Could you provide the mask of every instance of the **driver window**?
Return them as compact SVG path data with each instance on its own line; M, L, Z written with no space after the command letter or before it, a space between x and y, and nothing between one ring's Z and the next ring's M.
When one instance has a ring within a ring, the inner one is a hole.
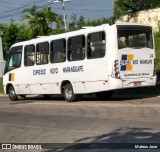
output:
M5 73L12 70L20 67L21 65L22 51L22 46L15 46L17 47L13 47L10 49L8 61L6 63L5 69Z

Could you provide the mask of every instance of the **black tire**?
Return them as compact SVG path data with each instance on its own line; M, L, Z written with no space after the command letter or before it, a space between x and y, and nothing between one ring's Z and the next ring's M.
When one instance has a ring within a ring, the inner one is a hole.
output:
M13 86L10 86L8 91L9 99L12 101L18 101L18 97Z
M97 98L100 99L110 99L112 97L113 93L113 91L106 91L104 92L100 92L96 93Z
M68 84L65 85L63 91L63 95L66 101L69 102L73 102L77 100L77 95L75 94L74 93L72 85L68 83Z

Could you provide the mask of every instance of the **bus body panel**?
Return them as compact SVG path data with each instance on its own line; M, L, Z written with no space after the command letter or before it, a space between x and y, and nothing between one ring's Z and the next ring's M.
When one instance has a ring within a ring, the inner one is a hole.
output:
M122 89L123 88L121 79L115 79L114 77L110 76L109 77L109 81L108 82L109 86L109 90Z
M133 79L132 81L128 79L122 81L123 85L123 88L128 88L139 87L144 86L142 87L147 87L156 85L156 77L154 76L155 77L145 78L138 78L138 81L137 79Z
M101 65L105 63L107 66L106 62L106 58L105 57L102 59L94 59L89 61L85 60L84 59L82 63L80 62L71 62L67 62L64 64L54 64L43 65L28 67L21 67L10 72L10 73L6 74L6 79L10 74L14 74L14 81L12 81L12 83L15 87L17 94L60 94L61 92L61 87L60 89L61 83L65 80L69 81L72 83L75 93L77 94L97 92L108 90L108 78L107 69L105 65L102 69ZM81 67L82 69L78 72L72 72L66 71L63 69L74 67ZM54 73L53 69L56 69ZM101 74L104 73L106 74Z
M118 55L119 65L120 75L121 79L133 79L144 78L151 77L153 76L154 66L155 66L154 64L155 54L153 50L146 48L135 49L129 48L125 48L127 49L118 50Z

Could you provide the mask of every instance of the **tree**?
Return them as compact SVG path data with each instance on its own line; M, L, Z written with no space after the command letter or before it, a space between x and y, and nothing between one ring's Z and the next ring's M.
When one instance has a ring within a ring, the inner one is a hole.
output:
M77 18L76 14L73 13L71 16L71 21L73 22L69 23L69 30L71 31L75 31L77 28Z
M35 37L40 33L42 27L41 26L41 22L39 20L39 12L37 12L37 7L34 5L33 7L25 9L23 12L24 13L26 13L26 15L22 16L22 20L28 20L29 28L29 33L28 33L30 38Z
M85 27L85 23L86 24L84 20L85 20L83 16L80 16L78 22L77 20L77 25L78 29L81 29L84 25Z
M92 20L85 21L85 18L82 16L79 17L77 21L77 17L76 14L72 14L71 19L72 21L69 25L69 30L72 31L80 29L84 26L96 26L108 23L110 22L110 19L106 18L104 18Z
M114 16L115 14L116 18L118 18L122 16L122 15L131 14L131 15L139 11L144 10L153 9L151 8L159 7L160 5L160 1L158 0L142 0L144 1L140 0L115 0L113 6Z
M30 38L34 38L40 35L48 35L52 30L52 23L54 22L56 23L58 28L62 28L61 27L63 24L62 17L61 19L60 15L56 14L57 13L52 12L50 7L48 8L44 8L43 10L39 11L38 12L38 8L34 5L33 7L25 9L23 12L27 14L22 17L22 20L28 20L29 28L29 36Z
M16 23L15 24L14 20L11 20L9 24L0 24L0 28L3 32L2 38L3 52L5 57L6 52L8 52L10 47L12 47L10 46L17 42L27 40L28 38L28 34L27 36L28 31L25 25L24 24Z
M64 24L62 17L62 15L59 15L51 11L51 7L46 7L48 8L44 8L41 13L41 17L42 15L46 20L47 23L51 28L54 21L56 24L56 28L61 29Z

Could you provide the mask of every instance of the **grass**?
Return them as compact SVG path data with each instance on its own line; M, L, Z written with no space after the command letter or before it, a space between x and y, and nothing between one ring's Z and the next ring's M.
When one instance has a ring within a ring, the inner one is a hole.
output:
M3 80L4 79L0 78L0 94L4 93L3 88Z
M156 67L159 71L160 69L160 32L156 32L155 35L155 41L156 55Z

